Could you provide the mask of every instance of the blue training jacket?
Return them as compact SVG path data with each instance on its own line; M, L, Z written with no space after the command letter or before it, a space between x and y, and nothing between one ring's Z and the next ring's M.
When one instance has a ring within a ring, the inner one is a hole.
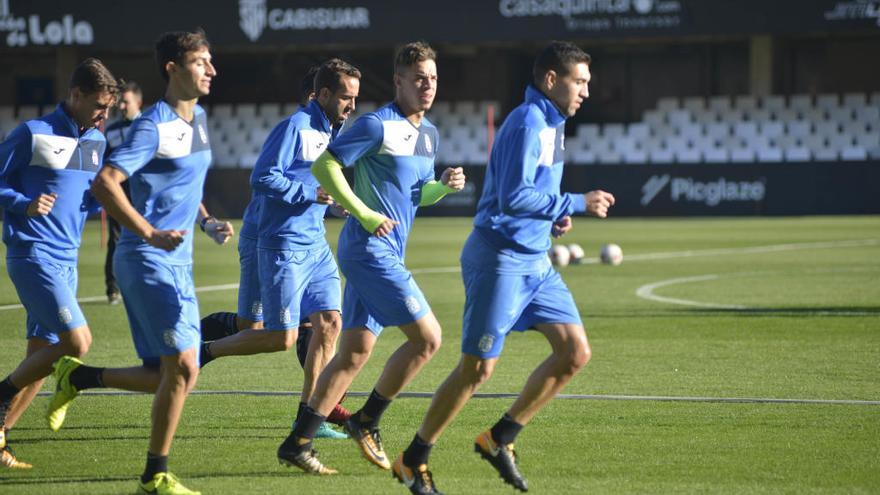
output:
M98 211L100 207L89 191L91 182L102 164L106 141L104 136L97 128L90 128L80 134L79 127L65 112L63 104L59 104L54 112L18 125L0 145L0 205L4 210L3 240L7 245L7 258L35 257L75 266L83 227L88 214ZM28 216L26 212L29 204L41 194L57 193L57 197L53 208L48 215Z

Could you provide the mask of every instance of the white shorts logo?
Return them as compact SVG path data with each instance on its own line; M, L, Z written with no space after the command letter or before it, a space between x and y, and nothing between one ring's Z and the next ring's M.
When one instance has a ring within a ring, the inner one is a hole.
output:
M478 349L482 352L487 352L491 351L494 343L494 336L489 334L484 334L481 338L478 344Z
M166 346L174 348L177 342L175 333L174 329L168 329L163 332L163 340Z
M256 316L261 316L263 313L263 307L261 301L254 301L252 304L251 309L251 313Z
M69 324L73 318L70 309L66 307L59 308L58 316L60 320L63 324Z
M405 306L410 313L414 315L418 313L421 309L421 305L416 297L412 296L407 296L404 301Z
M291 315L289 309L285 309L281 311L280 316L280 320L282 324L289 324L292 320Z

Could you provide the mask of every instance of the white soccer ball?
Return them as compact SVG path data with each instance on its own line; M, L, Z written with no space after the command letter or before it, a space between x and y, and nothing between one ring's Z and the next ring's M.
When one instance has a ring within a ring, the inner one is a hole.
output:
M616 244L610 243L612 244L606 244L601 247L599 256L602 263L618 266L622 261L623 257L622 249Z
M584 262L585 253L582 247L576 243L568 244L568 249L570 256L569 262L572 264L580 264Z
M553 245L548 253L548 255L552 264L559 267L564 267L568 265L570 260L570 254L569 250L566 246L558 245Z

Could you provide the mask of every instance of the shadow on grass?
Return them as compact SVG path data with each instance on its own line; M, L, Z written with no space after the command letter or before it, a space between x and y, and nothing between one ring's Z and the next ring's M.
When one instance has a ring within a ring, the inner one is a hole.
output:
M106 476L102 477L68 476L29 478L23 478L0 476L0 486L30 486L75 483L90 483L133 482L139 475L133 474L129 476ZM184 478L188 480L206 479L213 480L227 478L239 478L243 477L266 478L314 477L314 475L295 469L289 469L284 471L263 471L239 472L187 473Z

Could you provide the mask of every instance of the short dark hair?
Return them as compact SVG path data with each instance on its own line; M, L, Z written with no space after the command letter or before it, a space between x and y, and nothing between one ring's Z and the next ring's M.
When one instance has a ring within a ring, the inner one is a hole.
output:
M342 77L346 76L360 79L361 73L356 67L338 58L333 58L322 63L316 72L314 79L314 90L317 94L323 87L328 89L334 94L341 86L342 82Z
M588 65L591 63L591 57L579 47L571 42L559 41L553 41L548 46L543 49L534 62L533 71L533 81L535 85L539 85L545 74L551 70L555 72L560 76L564 76L568 74L571 66L580 63L584 63Z
M136 82L132 81L127 81L122 84L120 88L120 94L130 92L136 95L137 97L142 98L142 90L140 86Z
M203 47L210 48L205 32L201 28L197 28L193 31L176 31L163 33L155 44L156 56L159 70L164 80L168 81L169 77L165 68L168 62L182 63L186 52L195 51Z
M119 82L105 65L98 58L87 58L78 64L74 69L70 79L69 85L69 89L78 88L84 93L91 94L98 92L106 92L111 94L114 98L118 95L119 87Z
M397 52L394 61L394 72L398 73L403 69L411 66L419 62L430 60L436 61L437 56L435 51L426 41L416 41L405 44Z
M315 82L315 76L317 73L320 65L315 65L310 67L301 82L300 91L300 102L304 105L308 104L310 94L314 92Z

